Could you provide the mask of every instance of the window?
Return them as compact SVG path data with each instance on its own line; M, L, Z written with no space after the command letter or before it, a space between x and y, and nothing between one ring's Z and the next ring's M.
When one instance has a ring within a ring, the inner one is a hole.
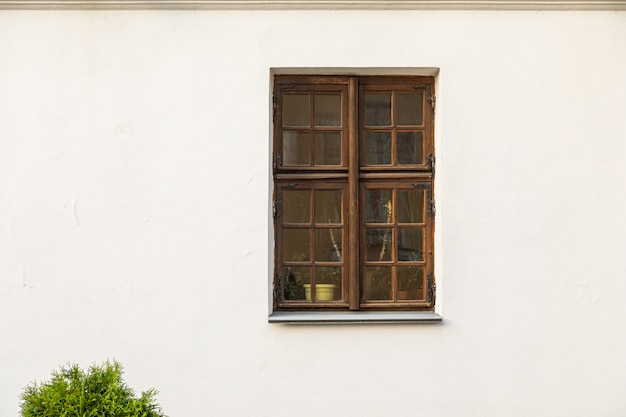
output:
M418 76L332 76L276 75L274 79L273 149L275 253L274 290L274 311L382 311L386 310L433 311L435 301L433 261L434 212L433 191L434 169L433 125L434 111L434 78Z

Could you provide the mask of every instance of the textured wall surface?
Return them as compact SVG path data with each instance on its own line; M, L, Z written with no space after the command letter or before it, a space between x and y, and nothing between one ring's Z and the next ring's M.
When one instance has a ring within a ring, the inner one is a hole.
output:
M626 185L626 12L441 11L4 11L0 12L0 416L17 416L19 392L29 381L47 379L51 370L68 361L85 365L112 357L124 363L129 384L138 389L157 388L163 409L172 417L237 416L466 416L623 416L626 411L626 326ZM268 324L268 277L271 271L270 70L282 67L439 67L436 128L437 176L436 271L441 325L328 325L296 326Z

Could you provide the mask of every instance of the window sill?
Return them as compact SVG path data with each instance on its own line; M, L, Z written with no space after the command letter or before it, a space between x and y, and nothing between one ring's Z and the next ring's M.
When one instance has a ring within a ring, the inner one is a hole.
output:
M438 314L433 312L406 312L402 311L392 312L285 312L282 311L278 312L274 312L268 317L269 323L290 324L351 324L368 323L383 324L387 323L396 324L419 324L438 323L442 321L442 317Z

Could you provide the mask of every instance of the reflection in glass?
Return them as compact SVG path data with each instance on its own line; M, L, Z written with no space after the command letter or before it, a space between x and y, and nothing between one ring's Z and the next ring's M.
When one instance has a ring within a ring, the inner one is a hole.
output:
M392 232L392 228L368 228L366 231L365 241L366 239L366 260L379 262L382 261L390 261L392 248L391 249Z
M320 262L340 262L342 258L342 229L336 228L319 228L315 230L315 261Z
M341 95L334 93L317 93L314 97L314 122L315 126L341 126Z
M391 126L391 93L366 93L365 98L365 126Z
M288 262L298 262L309 261L310 257L310 240L309 229L302 229L284 228L283 234L284 260Z
M303 132L285 131L283 134L283 166L309 166L309 132Z
M422 107L423 97L422 93L398 93L397 98L397 109L398 113L397 118L397 125L422 125Z
M373 300L391 300L391 267L366 267L365 274L365 288L366 298L368 301Z
M423 268L414 266L398 266L397 269L398 293L398 299L423 300L425 299L423 290L424 284L424 277Z
M392 221L392 190L388 189L367 189L365 196L365 217L367 223L385 223L390 224Z
M340 132L316 132L315 135L315 156L314 154L315 165L341 165L341 136Z
M318 224L341 223L341 211L342 190L315 190L315 222Z
M309 118L309 93L286 93L283 95L282 114L282 125L292 127L307 127L310 125Z
M397 164L423 164L423 141L422 132L397 132Z
M423 261L423 246L422 244L423 232L422 228L411 228L399 227L397 230L398 235L397 239L398 245L398 261Z
M367 132L365 136L365 155L366 165L391 165L391 132Z
M397 223L423 223L424 199L424 195L425 193L423 189L400 189L396 192L398 193L397 208Z
M310 284L310 279L311 273L309 267L288 267L284 269L284 296L285 300L305 300L304 284Z
M310 224L310 190L283 190L283 223L301 223Z

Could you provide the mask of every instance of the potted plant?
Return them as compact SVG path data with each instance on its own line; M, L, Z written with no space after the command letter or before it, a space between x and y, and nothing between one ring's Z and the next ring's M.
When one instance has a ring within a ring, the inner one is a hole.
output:
M305 288L301 281L301 277L297 275L290 271L285 279L284 292L284 296L285 300L300 300L305 298Z
M117 361L107 362L100 366L93 365L86 372L76 365L69 365L61 368L59 372L53 371L51 381L38 384L34 382L26 387L21 395L20 413L22 417L45 417L90 416L141 417L165 417L160 408L155 402L156 391L151 389L136 397L134 391L126 385L122 379L123 368Z
M316 301L331 301L340 298L340 294L338 293L338 289L341 288L341 267L318 267L316 270L316 274L315 297ZM311 287L309 283L304 285L307 300L311 300Z

